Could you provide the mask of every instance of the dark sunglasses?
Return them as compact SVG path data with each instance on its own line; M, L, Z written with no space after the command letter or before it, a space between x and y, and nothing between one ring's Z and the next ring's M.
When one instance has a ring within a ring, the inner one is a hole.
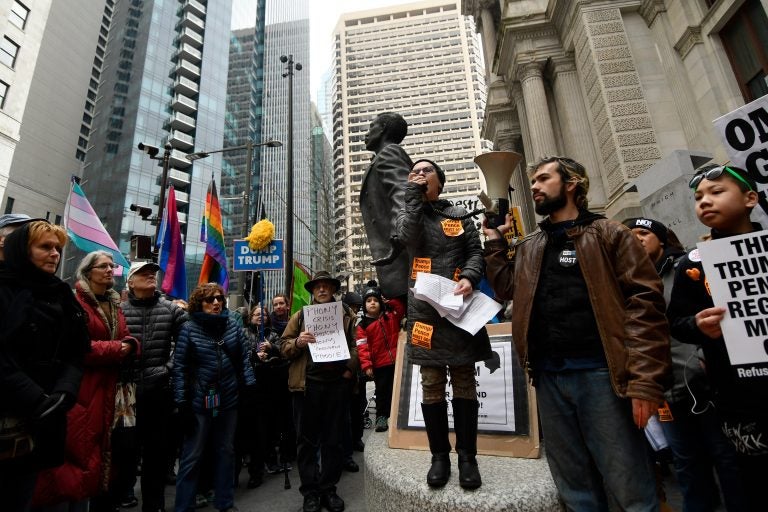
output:
M705 171L698 172L689 182L689 187L695 192L703 179L706 179L711 181L720 177L725 171L736 179L746 185L749 191L754 191L752 187L748 181L738 173L729 167L727 166L721 166Z
M215 301L222 303L226 302L225 301L225 296L223 295L216 295L214 296L209 296L205 297L202 299L205 303L210 304L211 304Z

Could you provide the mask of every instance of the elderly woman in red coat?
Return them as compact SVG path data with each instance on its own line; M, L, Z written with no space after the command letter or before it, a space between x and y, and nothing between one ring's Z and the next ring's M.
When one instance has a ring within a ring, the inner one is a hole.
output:
M119 493L125 492L114 484L121 481L114 470L112 433L116 427L129 427L135 424L135 396L131 397L130 380L125 378L125 370L137 354L139 344L135 338L130 337L123 314L119 307L120 295L112 289L115 265L111 253L97 250L85 256L77 268L76 298L87 313L87 324L91 339L91 350L85 359L84 372L76 404L68 414L68 432L66 462L62 465L39 475L33 505L43 506L70 502L69 511L83 510L90 498L90 512L113 512L119 509Z

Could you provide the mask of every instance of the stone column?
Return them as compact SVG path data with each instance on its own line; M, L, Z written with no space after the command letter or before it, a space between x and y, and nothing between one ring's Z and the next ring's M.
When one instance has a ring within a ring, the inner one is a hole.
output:
M585 165L590 181L590 204L603 206L606 201L600 165L595 148L595 144L592 134L592 130L584 100L583 93L575 62L571 55L551 59L552 67L553 90L565 148L565 155L570 157Z
M493 62L497 45L497 40L493 17L491 11L486 7L482 7L480 14L480 23L482 30L483 51L485 60L486 78L487 83L490 84L498 78L493 70Z
M532 152L528 155L531 160L537 160L543 156L553 155L557 154L557 147L546 97L542 73L543 64L539 62L530 62L521 66L518 73L520 79L526 114Z

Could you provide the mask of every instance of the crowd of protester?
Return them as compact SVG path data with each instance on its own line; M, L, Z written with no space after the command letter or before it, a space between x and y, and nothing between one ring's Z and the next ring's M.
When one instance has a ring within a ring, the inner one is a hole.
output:
M366 405L365 382L375 382L376 432L388 431L399 333L405 324L410 359L421 366L422 408L432 459L426 482L431 487L445 486L451 473L446 387L450 378L460 486L470 491L482 485L477 457L478 408L474 364L491 356L485 329L472 336L445 320L424 302L402 295L386 298L376 280L367 283L361 294L344 292L337 277L319 270L305 286L315 304L341 303L348 360L315 363L310 348L316 336L305 327L303 310L291 314L287 296L275 295L270 303L230 312L224 288L214 282L199 285L186 301L166 299L158 289L156 263L135 261L128 270L123 297L116 289L112 254L92 251L80 261L73 290L55 275L67 237L62 227L21 215L0 216L0 491L4 510L47 512L111 512L140 505L133 491L139 477L142 512L166 511L165 485L176 484L174 511L185 512L210 504L222 512L237 512L233 497L243 468L247 471L246 489L259 488L266 475L298 471L304 512L345 510L336 488L344 470L359 471L352 452L363 450L363 410ZM725 309L714 307L698 252L684 249L671 229L649 217L628 218L622 225L587 210L588 178L584 167L567 157L541 159L529 170L536 211L544 217L540 230L517 243L513 259L504 235L513 228L511 215L499 226L483 225L484 249L477 226L466 211L440 199L446 175L435 161L421 159L411 165L394 229L413 269L415 259L431 259L431 271L457 281L455 294L472 294L486 273L497 298L511 300L515 344L536 388L549 464L562 501L572 510L608 510L609 503L627 510L656 510L663 496L653 483L653 456L641 431L660 408L669 414L660 425L668 441L685 511L714 510L720 500L728 511L759 510L768 457L768 378L735 379L720 328ZM708 166L698 171L691 181L696 213L715 240L759 230L749 217L758 200L756 182L741 168ZM745 443L743 426L755 442Z

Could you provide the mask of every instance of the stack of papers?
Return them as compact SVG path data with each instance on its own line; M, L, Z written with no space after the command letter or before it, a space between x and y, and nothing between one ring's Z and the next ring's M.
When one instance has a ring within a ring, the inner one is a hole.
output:
M474 291L470 296L454 295L457 282L431 273L418 272L415 284L412 290L415 298L428 303L436 310L441 317L445 318L458 327L474 335L490 320L500 311L502 306L486 295L478 291Z

